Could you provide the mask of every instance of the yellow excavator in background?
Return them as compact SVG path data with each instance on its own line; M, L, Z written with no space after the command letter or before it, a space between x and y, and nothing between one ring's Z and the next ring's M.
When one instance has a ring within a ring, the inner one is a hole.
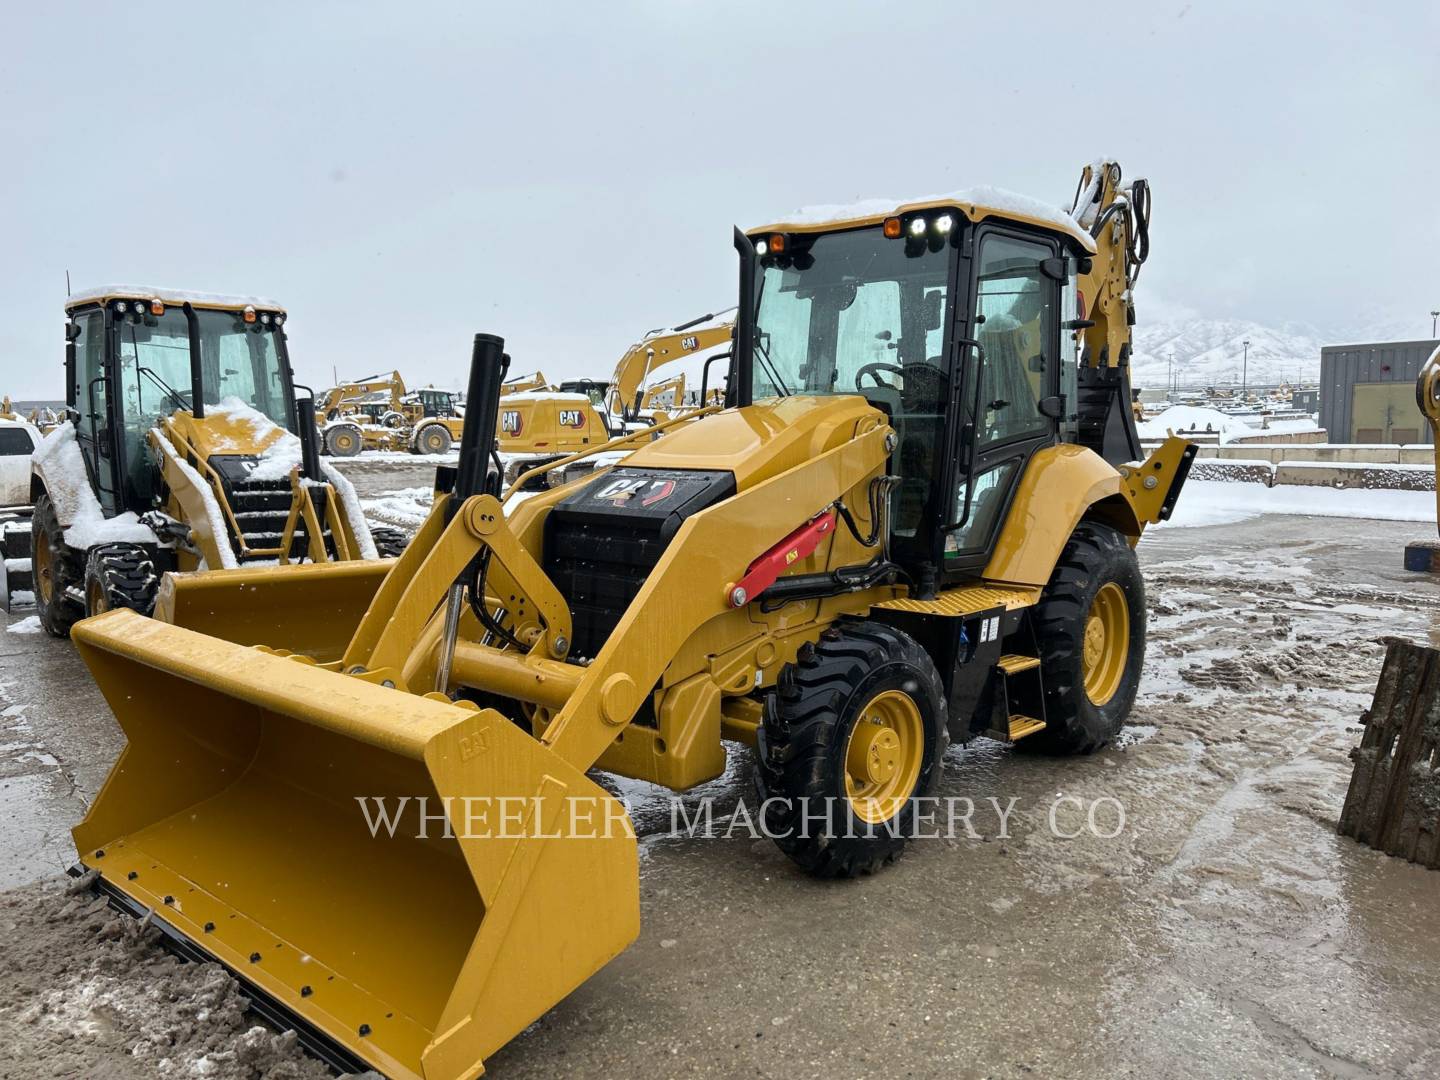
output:
M251 575L340 565L340 575L291 575L290 609L247 609L239 616L264 633L287 623L297 630L350 604L357 617L388 564L376 559L398 555L405 542L399 530L368 527L350 481L319 460L312 400L295 396L283 326L287 312L273 301L130 286L110 286L73 295L66 302L67 421L43 440L31 455L31 574L40 623L52 635L64 636L80 618L121 607L146 614L173 601L161 580L167 571L235 570L223 593L209 592L195 573L189 595L211 619L227 622L230 599L241 600Z
M696 387L710 374L711 360L722 359L731 339L733 322L727 314L707 314L669 330L652 330L623 353L608 383L581 379L562 382L558 388L506 394L501 401L498 433L500 451L508 457L505 474L506 484L518 482L533 490L541 469L561 457L576 454L667 419L683 410L669 404L657 418L652 401L671 401L677 388L682 402L687 372ZM552 479L566 482L589 467L583 456L567 470L546 472ZM676 373L653 393L645 388L647 377L666 366ZM723 364L712 376L706 390L722 383ZM639 445L627 437L625 446ZM535 473L527 483L520 477Z
M1436 348L1424 363L1417 378L1415 391L1417 406L1429 425L1435 454L1437 513L1437 529L1440 529L1440 348ZM1440 542L1429 540L1407 544L1404 554L1404 566L1407 570L1423 572L1440 572Z
M506 381L502 388L502 395L507 394L550 389L551 385L547 377L540 370L532 373L511 378Z
M803 872L836 878L877 871L902 853L950 742L984 735L1049 754L1089 754L1118 735L1144 668L1146 602L1135 546L1147 525L1167 518L1180 493L1195 447L1172 437L1142 463L1129 403L1131 289L1148 248L1149 187L1104 161L1086 168L1071 213L987 187L903 204L799 214L735 237L741 284L724 408L704 407L614 466L521 501L487 468L507 361L500 338L476 334L459 465L440 469L432 513L357 618L334 617L324 649L238 624L208 632L119 610L77 624L72 635L128 739L121 758L74 836L82 866L119 907L148 915L194 957L216 959L336 1066L414 1080L460 1080L626 947L639 933L638 847L623 806L586 774L594 767L683 790L722 775L728 741L753 746L766 831ZM286 580L251 579L247 600L286 607Z

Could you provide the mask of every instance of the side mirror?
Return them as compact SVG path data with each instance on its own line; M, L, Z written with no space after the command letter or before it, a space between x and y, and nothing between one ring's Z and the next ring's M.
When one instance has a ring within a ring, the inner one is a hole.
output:
M65 338L67 342L73 342L79 339L81 335L81 328L78 322L71 321L66 323L65 332Z
M1050 419L1059 420L1063 419L1065 414L1066 400L1064 395L1055 395L1042 398L1037 404L1037 408L1040 414Z
M1068 262L1066 258L1056 256L1040 260L1039 267L1044 275L1056 281L1063 282L1067 279Z

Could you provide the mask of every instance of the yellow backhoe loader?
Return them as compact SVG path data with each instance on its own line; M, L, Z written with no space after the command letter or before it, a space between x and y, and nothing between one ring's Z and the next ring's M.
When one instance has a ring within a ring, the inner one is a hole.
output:
M73 636L129 740L105 787L74 834L82 865L118 906L147 913L192 956L217 959L336 1065L428 1080L477 1077L487 1058L627 946L639 932L637 847L622 805L585 774L594 767L684 790L722 774L726 740L753 746L767 830L804 872L839 878L878 870L902 851L949 742L982 734L1052 754L1090 753L1116 736L1136 694L1144 660L1146 605L1134 544L1175 505L1195 448L1171 438L1142 463L1129 404L1130 289L1147 249L1148 189L1108 162L1087 168L1072 214L992 189L786 220L736 236L741 290L724 408L704 408L613 467L520 501L486 467L507 360L499 337L476 335L459 466L440 470L433 512L356 621L333 620L332 660L318 662L281 633L259 648L121 610L83 622Z
M356 563L345 572L374 586L387 567L375 559L400 553L405 537L395 529L368 528L349 480L319 460L312 400L296 397L285 341L285 309L267 300L112 285L67 299L67 420L41 442L31 457L31 554L35 601L41 623L50 634L65 636L77 619L119 606L147 614L170 595L160 584L165 571L230 570L240 575L227 587L203 586L190 594L216 622L226 621L230 594L240 602L246 577L333 563ZM293 598L304 610L245 611L236 617L257 627L326 618L340 591L361 611L367 601L335 584L342 579L300 575Z

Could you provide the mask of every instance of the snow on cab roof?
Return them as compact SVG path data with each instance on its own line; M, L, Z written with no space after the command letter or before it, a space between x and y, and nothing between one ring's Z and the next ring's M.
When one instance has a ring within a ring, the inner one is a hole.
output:
M884 218L941 206L956 206L974 222L993 215L1026 221L1066 234L1078 241L1088 251L1095 251L1094 240L1069 212L1052 205L1006 189L990 186L976 186L948 193L907 200L871 198L844 205L820 205L802 208L786 218L764 227L748 230L749 235L765 232L790 230L805 231L833 225L863 225L880 223Z
M137 299L146 300L157 298L168 305L178 305L188 302L195 306L226 309L242 309L248 306L271 311L285 311L284 307L276 301L263 297L190 291L143 285L111 284L83 290L68 297L65 306L67 310L86 303L112 299Z

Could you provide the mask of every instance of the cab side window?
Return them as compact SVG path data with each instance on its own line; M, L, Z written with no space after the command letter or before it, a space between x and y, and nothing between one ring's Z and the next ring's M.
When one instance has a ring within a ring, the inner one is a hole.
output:
M1047 355L1048 328L1054 316L1054 287L1041 271L1040 262L1053 254L1047 246L990 233L981 245L977 305L982 317L977 336L985 350L979 438L982 445L1046 433L1049 422L1039 411L1038 404L1045 394L1047 366L1056 360Z

